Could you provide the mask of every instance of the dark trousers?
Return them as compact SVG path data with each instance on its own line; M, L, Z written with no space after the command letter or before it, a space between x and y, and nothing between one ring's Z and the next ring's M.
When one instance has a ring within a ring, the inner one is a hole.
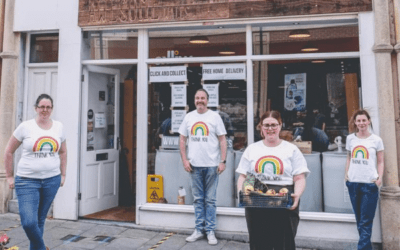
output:
M347 181L346 184L348 188L350 199L352 204L356 219L359 235L358 250L372 250L371 238L372 230L372 225L375 214L379 194L379 190L375 183L361 183L351 182Z
M245 213L247 225L249 233L250 246L250 250L295 250L295 238L299 221L298 208L293 211L286 209L251 208L245 208Z

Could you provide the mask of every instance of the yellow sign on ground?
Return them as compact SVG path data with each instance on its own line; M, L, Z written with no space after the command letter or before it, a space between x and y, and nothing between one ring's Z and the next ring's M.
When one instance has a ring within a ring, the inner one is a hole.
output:
M147 180L147 202L154 203L155 203L159 202L160 198L162 198L164 197L163 186L163 176L161 175L148 175Z

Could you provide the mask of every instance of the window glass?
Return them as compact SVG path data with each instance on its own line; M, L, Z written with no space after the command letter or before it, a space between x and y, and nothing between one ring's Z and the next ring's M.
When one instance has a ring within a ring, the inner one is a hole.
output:
M86 49L83 58L87 60L115 59L137 59L138 47L138 41L137 37L138 35L135 30L116 30L112 31L96 31L84 32L83 35L84 44L86 45Z
M217 194L217 206L232 207L236 206L235 193L235 161L234 154L245 148L247 143L247 107L245 72L246 67L244 63L220 63L216 64L199 64L158 66L154 65L149 65L149 108L148 112L149 122L149 149L149 157L148 174L155 174L150 181L150 185L156 185L162 175L164 191L164 197L169 204L182 204L191 205L193 201L190 185L190 174L185 172L181 160L179 145L179 135L178 130L182 120L187 113L195 110L194 97L197 90L202 88L209 90L208 108L218 113L221 117L227 132L228 149L227 158L227 168L220 177ZM167 73L176 75L183 71L186 76L175 81L169 77L161 75ZM180 187L184 188L186 193L184 202L179 202L178 191ZM223 81L220 76L214 77L212 73L227 72ZM232 77L233 71L242 73L241 77Z
M54 62L58 62L59 39L59 34L31 34L30 55L30 63L39 63Z
M245 55L246 51L245 43L246 43L245 28L228 29L221 27L220 29L208 30L202 30L197 32L191 31L183 31L179 30L175 31L156 31L148 33L150 37L149 46L149 58L156 58L189 57L205 57L222 56Z
M255 123L259 123L259 117L267 110L276 110L281 113L283 120L283 125L281 133L281 138L292 142L297 139L303 142L296 143L302 151L307 161L311 174L307 179L307 187L300 204L300 211L351 213L353 212L343 176L346 163L345 141L348 134L348 122L353 111L360 108L361 97L360 63L358 59L326 59L322 60L259 61L253 62L254 78L254 115ZM260 131L255 129L255 141L261 140Z
M257 55L276 54L314 53L339 52L359 51L359 45L358 26L345 26L343 27L335 27L312 29L289 30L277 31L264 31L262 27L258 28L253 28L253 54Z

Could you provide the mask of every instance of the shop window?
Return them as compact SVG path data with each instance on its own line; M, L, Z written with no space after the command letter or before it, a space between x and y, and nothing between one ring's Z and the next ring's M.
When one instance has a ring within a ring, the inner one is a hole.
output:
M180 30L175 31L151 32L149 34L150 38L149 45L149 58L163 58L186 57L204 57L223 56L246 55L246 37L244 28L226 29L223 26L218 29L210 30L202 30L198 32L188 31L183 32Z
M361 94L360 63L358 59L338 59L283 61L257 61L253 62L254 76L254 113L255 125L259 122L260 115L267 110L277 110L282 114L283 122L281 138L293 142L297 137L297 144L302 150L312 173L307 180L307 187L300 204L300 211L353 213L347 190L344 181L344 171L346 163L345 141L348 134L348 122L353 112L361 107ZM255 130L255 142L261 139L259 131Z
M344 26L342 27L336 27L313 29L287 30L281 31L264 31L262 27L253 29L253 54L256 55L279 54L313 53L340 52L344 52L359 51L359 45L358 26Z
M154 174L149 185L158 185L154 182L159 181L158 174L162 176L164 191L162 202L167 202L171 204L182 204L191 205L193 201L190 185L190 175L184 171L179 150L179 136L178 129L185 115L195 109L194 97L197 90L203 88L209 91L208 108L219 114L223 120L227 134L228 147L227 160L227 167L224 174L220 176L217 194L217 206L234 207L236 203L234 196L235 192L234 154L247 147L247 108L245 63L221 63L217 64L198 64L161 66L149 65L149 105L148 116L149 120L148 135L148 160L148 174ZM178 191L180 187L184 187L186 194L184 202L178 200ZM159 194L153 195L148 193L148 202L157 202L157 199L161 198ZM228 72L218 76L212 76L213 72ZM240 76L235 76L230 69L240 72ZM172 74L177 78L170 77Z
M58 62L59 42L59 35L56 33L52 34L31 34L30 53L30 63L41 63Z
M138 41L137 37L138 35L135 30L116 30L112 31L97 31L83 32L83 40L85 46L83 58L87 60L116 59L137 59L138 49Z

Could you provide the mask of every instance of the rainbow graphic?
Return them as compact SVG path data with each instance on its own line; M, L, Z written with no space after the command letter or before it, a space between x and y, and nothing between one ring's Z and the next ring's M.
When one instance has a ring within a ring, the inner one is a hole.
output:
M360 153L362 154L362 159L369 159L369 153L367 149L363 146L359 145L360 146L357 146L353 149L352 154L352 158L357 158L357 154Z
M268 165L266 164L271 164L273 168L273 173L276 175L282 175L284 171L284 169L283 162L278 157L270 155L262 157L256 162L255 167L255 172L258 173L265 173L265 167Z
M50 148L50 152L57 152L59 149L59 145L57 141L53 138L49 136L44 136L39 138L38 138L33 147L33 152L43 151L45 147L46 149L49 148Z
M198 130L200 130L203 136L208 136L209 134L209 130L207 125L203 122L197 122L192 126L191 131L191 135L197 135Z

